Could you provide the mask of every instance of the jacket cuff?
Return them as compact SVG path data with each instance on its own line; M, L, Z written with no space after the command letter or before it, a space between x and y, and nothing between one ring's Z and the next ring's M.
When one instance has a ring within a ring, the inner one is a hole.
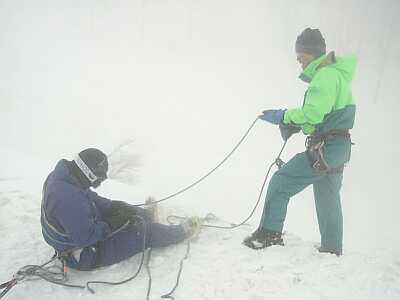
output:
M290 111L292 110L286 110L284 114L283 123L285 124L289 124L291 123L290 116Z

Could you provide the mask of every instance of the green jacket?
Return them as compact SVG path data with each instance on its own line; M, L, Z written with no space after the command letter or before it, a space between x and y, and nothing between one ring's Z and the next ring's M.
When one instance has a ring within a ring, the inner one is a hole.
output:
M350 129L353 127L355 115L355 107L352 96L351 89L351 83L355 69L357 59L353 56L343 57L335 57L334 51L316 59L309 64L300 76L301 79L310 84L305 94L302 108L289 109L285 112L284 119L284 124L291 124L300 125L305 134L310 134L323 133L335 129Z

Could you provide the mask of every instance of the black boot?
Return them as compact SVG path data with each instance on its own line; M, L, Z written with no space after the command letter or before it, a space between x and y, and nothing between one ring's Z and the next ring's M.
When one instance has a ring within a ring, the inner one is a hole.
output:
M254 249L262 249L273 245L277 245L284 246L284 244L281 233L268 230L263 228L260 228L253 232L252 235L244 239L243 244L248 247Z

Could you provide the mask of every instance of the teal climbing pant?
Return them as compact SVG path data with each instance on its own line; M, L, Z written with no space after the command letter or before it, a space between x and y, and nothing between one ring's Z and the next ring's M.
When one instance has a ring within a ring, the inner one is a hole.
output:
M282 232L286 215L288 203L291 197L302 191L309 185L313 185L315 203L321 238L321 249L327 251L332 251L340 254L342 250L343 230L343 220L341 204L340 192L343 176L342 172L330 174L326 172L317 172L312 166L316 159L316 155L311 154L306 151L296 155L274 174L270 181L267 192L263 215L260 225L266 229L278 232ZM327 142L324 147L324 155L326 160L330 167L335 168L349 161L351 144L350 140L339 137Z

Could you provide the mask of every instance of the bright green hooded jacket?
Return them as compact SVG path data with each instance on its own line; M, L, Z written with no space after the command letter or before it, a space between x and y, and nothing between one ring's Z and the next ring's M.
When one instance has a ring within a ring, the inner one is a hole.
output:
M300 108L290 109L286 111L283 120L285 124L301 125L304 134L318 134L327 132L331 130L347 130L353 127L355 116L355 107L352 96L351 89L351 83L355 69L357 59L353 56L343 57L335 57L334 51L316 59L309 64L300 76L302 80L310 84L305 94L303 106Z

